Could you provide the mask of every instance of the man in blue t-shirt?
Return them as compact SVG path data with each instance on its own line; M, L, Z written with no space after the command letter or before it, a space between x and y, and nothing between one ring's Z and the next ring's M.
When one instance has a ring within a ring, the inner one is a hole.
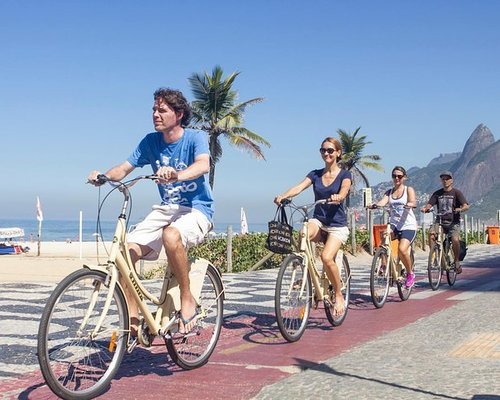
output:
M154 93L153 120L155 131L146 135L126 161L108 170L105 175L112 180L120 181L138 167L150 165L154 173L160 178L157 182L162 204L153 206L152 212L128 236L130 254L134 265L138 259L154 260L158 258L161 248L165 247L169 265L179 283L181 299L181 308L179 312L180 332L189 332L196 322L199 312L196 302L191 293L188 272L187 248L201 243L212 226L213 202L207 174L210 168L210 159L207 133L185 128L191 116L191 107L181 92L176 90L161 88ZM139 322L137 305L133 296L125 289L130 307L131 332L135 333ZM88 179L92 183L98 186L97 177L100 171L92 171Z

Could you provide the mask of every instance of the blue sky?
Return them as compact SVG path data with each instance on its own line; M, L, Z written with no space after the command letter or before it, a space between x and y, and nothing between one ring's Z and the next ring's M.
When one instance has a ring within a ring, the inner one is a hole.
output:
M365 152L382 156L385 173L366 172L372 184L387 180L394 164L423 167L438 154L460 151L477 124L485 123L497 138L500 127L499 105L500 1L325 1L160 1L4 1L0 2L0 114L2 185L0 200L0 218L35 218L35 196L40 195L46 219L76 219L81 209L86 219L96 217L97 190L84 183L90 169L104 170L125 160L145 133L152 131L151 112L153 90L163 85L179 89L192 99L187 79L194 72L210 71L218 63L226 72L241 71L236 83L241 100L264 96L265 102L247 109L246 126L266 138L273 146L265 151L267 161L258 161L224 144L223 160L217 167L215 187L216 223L239 221L239 207L245 207L249 223L268 221L274 212L272 198L303 178L310 170L323 166L318 150L323 137L335 135L338 128L353 132L358 126L371 142ZM154 184L145 181L134 193L134 218L141 218L158 197ZM301 197L307 202L313 195L309 193ZM150 173L145 168L132 174Z

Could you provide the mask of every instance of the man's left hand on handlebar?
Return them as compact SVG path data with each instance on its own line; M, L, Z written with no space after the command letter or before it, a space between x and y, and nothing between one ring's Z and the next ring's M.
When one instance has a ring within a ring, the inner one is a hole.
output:
M89 175L87 179L87 183L89 183L95 186L100 186L104 184L105 182L101 180L98 179L98 176L102 174L99 171L95 170L89 174Z
M174 183L178 181L178 171L173 168L174 167L166 166L162 166L156 171L156 175L159 179L156 180L156 183Z

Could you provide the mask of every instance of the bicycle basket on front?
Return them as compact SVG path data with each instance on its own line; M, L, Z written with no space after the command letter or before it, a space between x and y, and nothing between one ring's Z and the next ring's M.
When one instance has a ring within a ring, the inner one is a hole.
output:
M286 213L284 207L278 206L274 219L274 220L268 222L268 236L266 242L265 247L272 252L280 254L287 254L292 252L292 235L293 229L291 225L289 225Z

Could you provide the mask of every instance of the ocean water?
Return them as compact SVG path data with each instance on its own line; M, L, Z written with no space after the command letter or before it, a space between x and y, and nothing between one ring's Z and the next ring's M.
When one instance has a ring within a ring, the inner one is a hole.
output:
M44 220L42 223L42 230L41 241L79 241L79 220ZM82 225L82 241L95 241L97 232L106 241L112 239L116 224L116 220L110 221L100 221L100 229L96 226L96 221L88 220L83 220ZM16 239L25 241L37 240L38 234L38 221L35 219L0 219L0 228L8 228L15 227L24 229L25 237ZM215 223L214 232L219 233L227 232L228 226L232 226L233 232L238 233L240 229L240 222L234 223ZM250 222L248 226L250 232L267 232L267 224L263 223L251 224ZM135 221L128 224L131 225L136 223ZM1 241L6 238L0 238Z

